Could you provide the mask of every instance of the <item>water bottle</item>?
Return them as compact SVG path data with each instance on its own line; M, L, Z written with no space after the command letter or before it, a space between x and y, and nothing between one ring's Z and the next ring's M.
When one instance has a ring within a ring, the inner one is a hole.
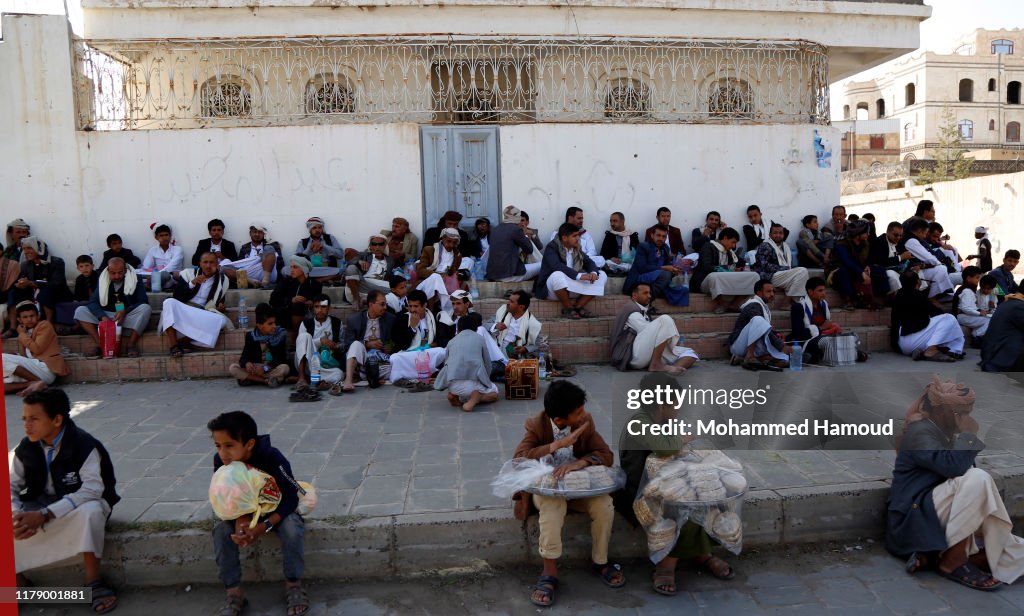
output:
M547 378L546 358L544 353L540 352L538 355L538 373L539 379L544 380Z
M428 353L422 351L417 354L415 361L415 366L418 380L423 383L427 383L429 380L431 371L430 360Z
M405 276L407 280L411 280L413 276L415 269L415 265L416 261L410 258L406 261L405 266Z
M802 371L802 359L803 352L799 342L795 341L792 346L792 352L789 358L789 367L791 371Z
M237 321L239 329L247 329L249 325L249 320L248 316L245 296L240 294L238 305L239 312Z
M318 388L321 380L321 368L319 354L314 352L309 363L310 377L310 386L314 389Z
M161 272L154 270L151 274L150 280L151 284L151 292L156 293L161 292Z
M473 300L477 300L480 296L478 286L476 281L476 277L471 273L470 284L470 296Z

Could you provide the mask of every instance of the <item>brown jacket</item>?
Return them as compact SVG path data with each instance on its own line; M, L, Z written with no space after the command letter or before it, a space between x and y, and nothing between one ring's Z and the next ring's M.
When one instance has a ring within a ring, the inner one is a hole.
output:
M522 458L539 459L550 453L549 446L555 440L551 422L546 413L542 411L527 420L524 427L527 432L517 447L513 458ZM596 430L592 417L588 414L585 420L590 422L573 446L573 455L579 459L586 459L590 465L600 465L611 466L614 461L614 455L606 442ZM516 519L524 520L535 511L528 493L518 492L512 496Z
M51 372L58 376L67 376L70 372L62 355L56 332L51 324L47 321L39 321L30 336L26 334L19 334L18 339L20 355L26 355L26 349L32 353L32 357L45 363Z
M435 256L435 245L428 245L423 247L420 258L416 265L416 278L422 281L435 272L433 267ZM453 264L457 272L462 261L462 257L457 247L454 252L454 257ZM437 272L443 276L447 275L447 272Z

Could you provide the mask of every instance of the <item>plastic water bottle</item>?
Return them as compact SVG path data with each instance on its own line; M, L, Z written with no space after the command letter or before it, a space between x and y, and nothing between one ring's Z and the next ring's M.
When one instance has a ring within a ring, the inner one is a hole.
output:
M539 352L538 357L538 373L539 379L544 380L547 378L546 358L544 352Z
M156 293L161 292L161 272L154 270L151 275L150 279L151 285L151 292Z
M249 325L249 318L247 312L246 300L244 295L240 295L238 305L239 312L237 321L239 329L247 329Z
M405 276L407 280L411 280L413 276L415 269L415 265L416 261L410 258L406 261L405 266Z
M795 341L792 347L792 352L789 358L789 367L791 371L802 371L802 358L803 352L799 342Z
M470 284L470 297L474 300L479 299L480 295L475 275L471 273Z
M314 352L309 363L310 377L310 386L315 389L319 386L321 379L321 368L319 354Z
M417 354L415 361L415 366L418 380L423 383L427 383L429 380L431 371L430 360L428 353L422 351Z

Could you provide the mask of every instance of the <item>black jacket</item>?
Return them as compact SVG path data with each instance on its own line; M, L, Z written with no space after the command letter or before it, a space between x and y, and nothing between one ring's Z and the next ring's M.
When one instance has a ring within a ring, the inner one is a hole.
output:
M43 282L50 292L51 301L55 303L67 301L73 296L67 284L64 260L52 256L49 263L41 264L25 261L20 264L20 274L19 279L26 278L30 280ZM29 289L22 293L26 295L33 291ZM16 289L12 286L12 291Z
M440 241L441 227L431 227L425 232L422 246L432 246ZM460 252L468 256L472 256L472 247L474 243L463 229L459 228L458 230L460 237Z
M109 454L101 443L87 432L78 428L71 418L65 418L65 426L59 450L49 466L49 471L54 491L60 497L74 493L80 489L83 483L79 471L93 450L99 451L101 477L104 485L103 498L111 508L121 499L116 492L116 480L112 463ZM41 444L32 442L26 437L20 443L14 452L24 467L26 486L19 496L23 503L36 501L44 494L47 476L46 460Z
M279 450L272 446L269 435L259 435L250 457L245 463L273 477L281 493L281 499L275 511L282 519L296 511L299 500L298 488L294 481L294 476L289 462ZM224 465L219 454L214 454L214 472Z
M279 311L287 311L294 315L305 316L308 311L306 304L296 304L291 301L297 296L301 296L310 301L323 292L323 287L320 281L308 277L301 283L296 279L289 276L280 276L268 303Z
M172 294L175 299L184 303L190 303L199 291L202 285L197 285L193 286L183 278L179 277L176 281L172 289ZM221 283L223 275L218 272L213 278L213 282L209 292L208 301L216 296Z
M254 330L246 333L244 344L239 360L239 364L242 368L246 368L250 363L255 364L266 364L272 368L284 364L288 364L287 355L287 349L288 337L283 335L280 344L268 346L272 358L269 363L265 361L262 344L254 339Z
M598 273L599 269L589 256L581 252L583 259L582 271L578 272L568 266L566 261L561 257L557 240L552 240L544 249L542 264L538 277L534 281L533 294L538 299L548 299L547 281L551 274L557 271L562 272L572 280L576 279L577 275L583 273Z
M416 335L416 331L411 329L409 325L410 316L410 312L403 312L396 317L392 330L392 337L391 339L394 344L394 352L406 351L413 341ZM435 339L431 341L431 346L438 346L436 343L437 335L435 318Z
M132 250L122 247L121 251L116 253L109 249L104 251L102 261L98 269L99 270L105 269L112 258L119 257L123 259L126 263L136 269L141 265L142 261L139 257L135 256Z
M621 258L621 253L618 241L619 237L613 234L610 230L606 230L602 244L599 251L600 256L606 259ZM630 245L631 249L637 249L640 243L638 233L635 232L630 235Z
M889 244L886 235L881 235L870 241L869 257L868 259L871 266L887 268L896 267L900 264L899 255L899 251L897 251L897 255L893 257L889 257Z
M700 291L703 281L709 274L714 273L719 264L719 252L712 243L708 240L702 246L699 251L699 259L696 267L692 274L689 287L696 291ZM733 261L730 253L730 265L741 263L738 259Z
M368 321L368 312L364 310L350 316L346 323L346 329L343 347L345 354L353 342L358 341L362 342L365 335ZM392 340L392 334L396 320L396 316L389 312L385 312L379 319L380 328L379 339L383 341L387 344Z
M892 301L890 341L894 350L899 351L899 337L919 332L928 327L931 317L943 314L942 310L929 301L926 293L920 290L903 287L895 295Z
M192 266L199 266L202 254L209 252L213 241L210 237L199 241L195 252L192 258ZM223 257L231 261L238 260L238 253L234 244L226 239L221 239L221 253Z
M74 300L81 302L88 301L97 287L99 276L98 271L94 270L91 275L87 277L82 275L76 277L74 289Z
M533 250L533 245L519 225L511 223L501 223L491 229L489 239L491 250L487 261L486 277L490 280L501 280L508 277L521 276L527 271L521 258L522 254L530 255Z

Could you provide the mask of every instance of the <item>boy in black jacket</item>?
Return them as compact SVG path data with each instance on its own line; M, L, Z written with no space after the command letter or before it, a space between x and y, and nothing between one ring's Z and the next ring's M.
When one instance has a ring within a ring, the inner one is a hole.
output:
M108 613L117 607L117 598L112 590L102 584L100 572L100 559L103 552L106 521L113 507L120 499L116 492L116 481L110 457L101 443L70 420L70 402L64 390L49 388L26 395L22 412L26 436L16 448L10 471L15 549L15 567L21 583L28 583L19 576L24 571L40 568L79 555L84 559L85 585L92 588L92 610L98 614Z
M106 239L108 250L104 251L103 256L99 270L101 271L106 268L110 259L117 257L121 258L130 266L137 269L141 265L142 260L134 254L132 250L124 247L122 237L115 233L109 235Z
M273 388L279 387L289 375L290 370L287 358L287 331L277 325L274 309L268 303L260 303L255 310L256 328L246 334L244 345L239 361L229 367L229 371L241 387L256 383L265 384Z
M281 543L288 616L302 616L308 612L310 605L308 596L301 582L304 566L304 520L296 511L300 499L290 464L280 451L272 446L269 435L258 435L255 420L244 411L232 411L218 416L208 423L217 452L214 457L214 470L238 460L273 477L281 493L281 499L276 510L261 518L255 526L251 528L252 515L246 515L236 520L218 523L213 531L215 553L220 577L227 591L226 602L220 613L238 616L248 604L241 590L241 567L238 548L252 545L269 533L276 532Z

